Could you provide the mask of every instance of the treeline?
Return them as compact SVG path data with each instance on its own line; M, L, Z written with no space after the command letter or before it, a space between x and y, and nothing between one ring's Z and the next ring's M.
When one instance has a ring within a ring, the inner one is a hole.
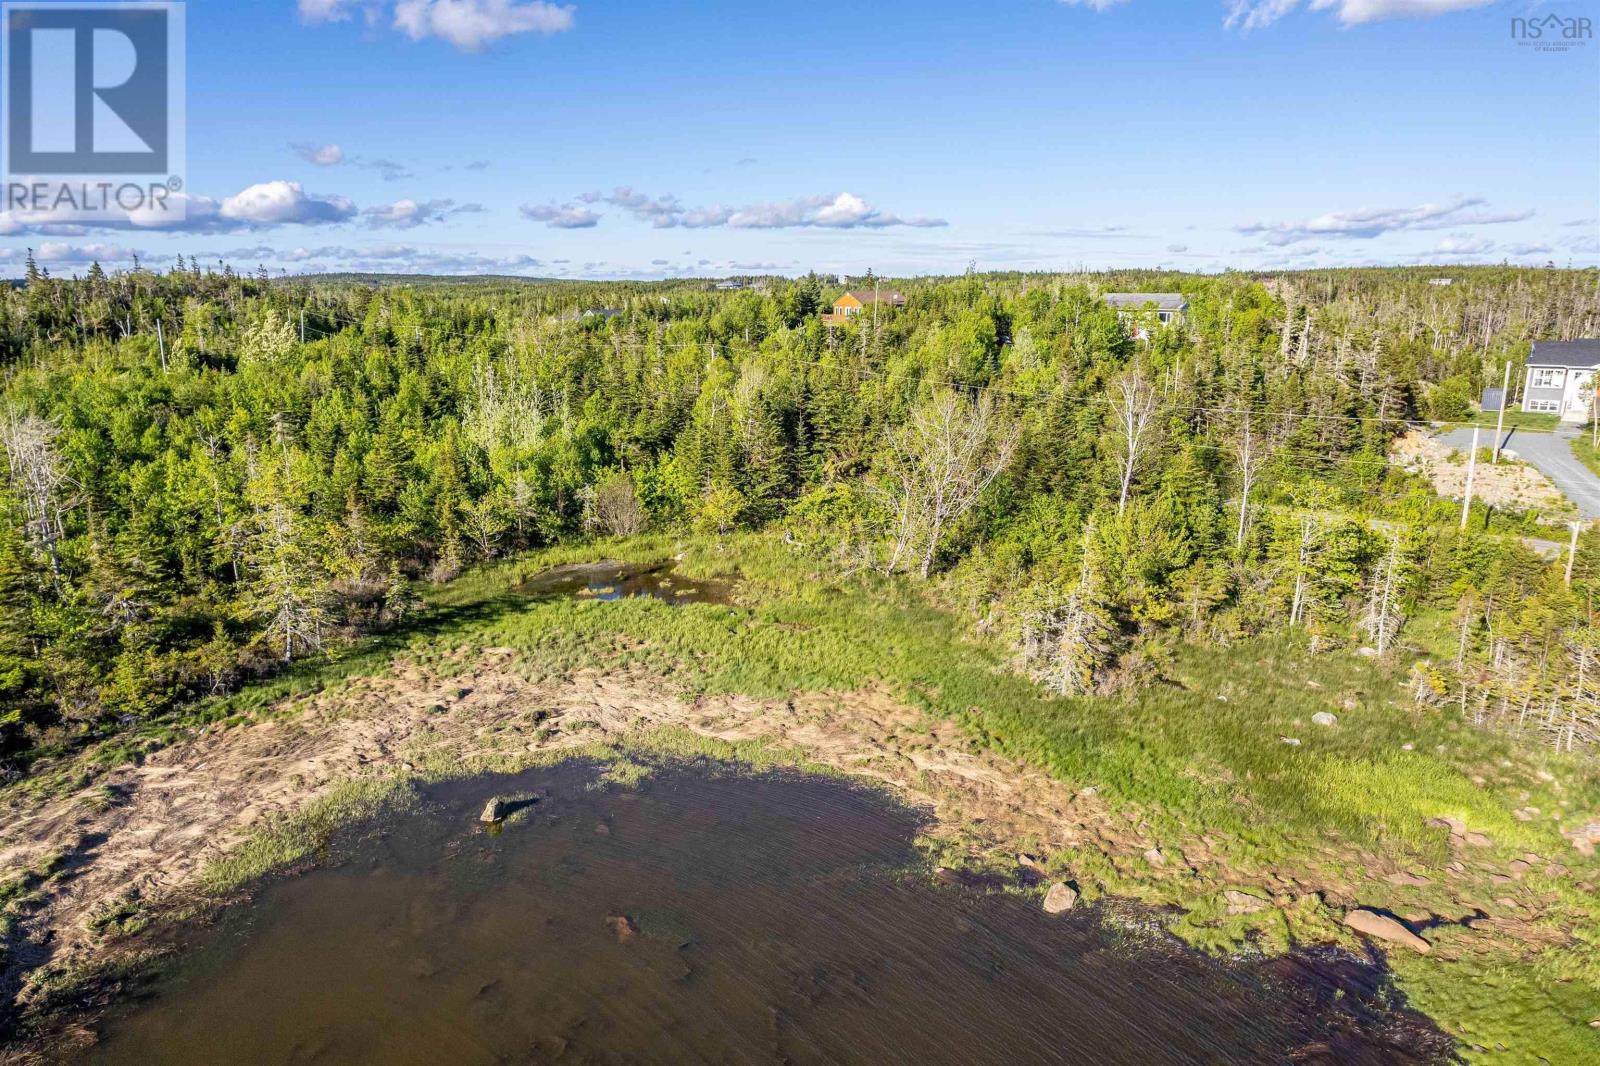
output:
M1586 561L1573 581L1505 535L1454 532L1455 509L1386 464L1388 443L1414 419L1453 418L1536 337L1593 334L1600 312L1596 272L1472 268L1443 288L1418 271L1345 271L1265 277L1150 274L984 275L896 282L908 303L834 327L818 318L845 286L814 275L727 293L698 282L613 285L486 280L400 287L248 276L183 262L177 269L55 279L36 269L0 298L0 355L7 369L0 432L9 472L0 511L0 754L15 769L49 749L240 683L252 674L401 620L416 607L413 581L446 578L475 561L568 538L679 528L715 535L769 525L838 568L911 572L1016 646L1019 665L1061 692L1107 691L1157 674L1169 639L1229 640L1294 625L1331 644L1358 630L1385 653L1417 612L1460 609L1462 662L1434 680L1450 698L1475 669L1505 673L1572 742L1596 688L1587 659L1595 572ZM1099 297L1112 290L1184 291L1192 307L1182 325L1123 322Z

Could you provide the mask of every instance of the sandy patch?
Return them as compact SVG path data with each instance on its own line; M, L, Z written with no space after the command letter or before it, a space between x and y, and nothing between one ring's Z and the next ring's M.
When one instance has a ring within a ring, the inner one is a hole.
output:
M1507 460L1503 454L1500 465L1478 462L1474 475L1473 491L1475 499L1501 510L1517 512L1536 511L1548 513L1563 513L1570 509L1570 503L1548 477L1535 468L1524 463ZM1394 441L1389 458L1407 471L1426 476L1439 496L1459 500L1464 496L1468 465L1466 456L1423 432L1414 430Z

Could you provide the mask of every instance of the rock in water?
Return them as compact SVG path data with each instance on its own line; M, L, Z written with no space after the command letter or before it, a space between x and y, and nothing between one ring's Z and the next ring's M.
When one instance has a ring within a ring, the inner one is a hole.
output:
M1330 727L1336 725L1338 720L1336 715L1330 712L1323 711L1315 713L1312 717L1313 723L1320 726Z
M505 816L505 804L500 798L490 799L485 806L480 816L480 823L491 824L501 821Z
M606 924L619 943L628 943L634 939L638 931L638 926L631 917L624 915L614 915L606 917Z
M1079 897L1078 892L1069 885L1063 882L1058 882L1050 888L1043 902L1043 910L1048 914L1059 914L1073 909Z
M1345 925L1370 937L1404 945L1424 954L1431 950L1431 945L1397 919L1364 908L1351 911L1344 918Z

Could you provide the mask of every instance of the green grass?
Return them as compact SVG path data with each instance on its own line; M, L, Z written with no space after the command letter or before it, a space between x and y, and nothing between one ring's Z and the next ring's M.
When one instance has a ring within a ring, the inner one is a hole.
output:
M1536 432L1552 432L1560 423L1560 414L1526 412L1519 410L1507 410L1504 416L1504 426L1507 431L1515 429ZM1498 424L1499 414L1495 412L1478 411L1465 422L1468 428L1474 425L1494 430Z
M372 775L343 782L328 794L290 816L277 819L251 835L244 844L210 865L203 874L202 887L214 893L225 893L272 872L306 860L326 848L340 825L404 805L409 794L403 778L395 775Z
M1572 449L1576 458L1596 474L1600 474L1600 450L1595 447L1592 442L1593 438L1592 426L1585 426L1578 436L1572 442Z

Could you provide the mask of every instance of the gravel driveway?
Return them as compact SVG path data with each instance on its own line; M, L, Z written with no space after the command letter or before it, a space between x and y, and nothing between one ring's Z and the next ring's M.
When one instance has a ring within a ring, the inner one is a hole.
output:
M1551 433L1510 430L1502 449L1531 464L1549 477L1561 492L1571 500L1585 519L1600 518L1600 476L1583 465L1573 454L1571 443L1580 431L1576 425L1564 425ZM1442 442L1464 453L1471 447L1472 433L1471 429L1459 428L1437 437ZM1491 430L1480 435L1480 448L1492 447L1494 434Z

